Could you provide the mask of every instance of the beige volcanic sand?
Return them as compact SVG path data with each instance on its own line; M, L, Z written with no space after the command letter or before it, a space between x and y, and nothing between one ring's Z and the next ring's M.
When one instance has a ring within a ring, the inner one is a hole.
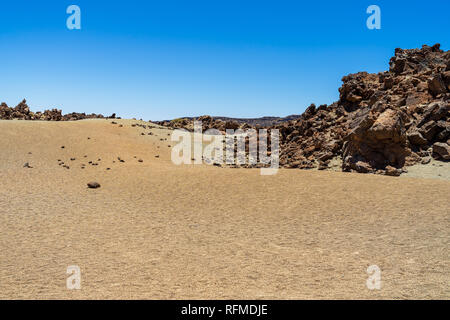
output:
M261 176L259 169L237 169L206 166L176 166L171 163L168 130L131 127L132 120L117 120L123 127L111 124L111 120L88 120L75 122L46 122L0 121L0 298L52 299L93 298L195 299L226 298L253 299L354 298L450 298L449 283L449 205L450 184L448 180L391 177L333 172L282 170L275 176ZM66 270L69 265L79 265L82 273L82 290L66 290ZM382 289L371 291L366 288L367 267L374 264L382 269ZM102 184L100 189L88 189L86 183L93 180ZM58 165L58 158L70 165L70 170ZM98 166L89 166L88 161L99 162ZM114 162L119 155L125 163ZM23 168L27 161L33 168ZM156 135L139 135L151 131Z

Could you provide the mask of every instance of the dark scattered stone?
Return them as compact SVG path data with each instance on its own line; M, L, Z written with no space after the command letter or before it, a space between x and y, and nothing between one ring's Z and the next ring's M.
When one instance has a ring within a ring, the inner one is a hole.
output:
M90 188L95 189L100 187L101 185L97 182L91 182L87 183L88 188Z

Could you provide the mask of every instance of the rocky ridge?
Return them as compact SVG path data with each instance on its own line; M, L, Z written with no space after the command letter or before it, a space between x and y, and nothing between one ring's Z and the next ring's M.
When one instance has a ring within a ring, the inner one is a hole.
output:
M22 120L32 120L55 121L71 121L87 119L98 118L116 118L115 113L108 117L104 117L103 115L99 114L93 114L77 113L75 112L63 115L61 110L55 108L50 110L46 110L42 112L32 112L28 106L25 99L17 105L17 106L13 108L8 106L6 103L2 102L0 105L0 120L11 120L15 119Z

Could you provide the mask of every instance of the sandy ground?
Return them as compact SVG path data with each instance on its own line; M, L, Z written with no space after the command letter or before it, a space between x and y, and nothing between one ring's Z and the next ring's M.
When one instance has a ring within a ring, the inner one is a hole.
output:
M408 172L401 175L401 177L427 178L428 179L438 179L450 181L450 162L437 161L433 159L431 159L430 163L426 165L421 164L417 164L413 166L408 167L407 170Z
M234 298L238 299L385 298L412 299L449 298L450 183L449 179L405 178L323 171L281 170L275 176L261 176L259 169L237 169L200 165L174 166L170 160L170 131L163 129L144 129L132 126L133 120L116 120L124 126L112 125L110 120L88 120L75 122L46 122L0 121L0 299L80 298L209 299ZM66 289L67 268L70 264L81 267L81 290ZM366 268L377 264L381 270L381 290L368 290ZM102 184L100 189L88 189L86 183L93 180ZM69 165L70 170L58 165L58 159ZM34 168L23 168L27 161ZM98 162L97 166L90 165L88 161Z

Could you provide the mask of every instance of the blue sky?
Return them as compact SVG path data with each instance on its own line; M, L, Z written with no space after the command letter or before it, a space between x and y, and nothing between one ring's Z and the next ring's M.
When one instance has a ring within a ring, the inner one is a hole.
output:
M23 98L27 99L32 110L57 107L67 113L72 111L101 113L108 115L114 112L121 116L157 120L208 114L235 117L282 116L301 113L311 103L330 103L338 99L338 90L343 75L360 71L376 72L388 70L388 62L396 47L413 48L426 44L441 43L441 48L448 51L450 36L450 0L410 1L244 1L194 1L81 1L27 1L17 0L0 2L0 100L13 107ZM81 30L67 30L66 25L66 9L71 3L81 7ZM381 30L369 30L366 26L367 14L366 9L371 3L381 7Z

